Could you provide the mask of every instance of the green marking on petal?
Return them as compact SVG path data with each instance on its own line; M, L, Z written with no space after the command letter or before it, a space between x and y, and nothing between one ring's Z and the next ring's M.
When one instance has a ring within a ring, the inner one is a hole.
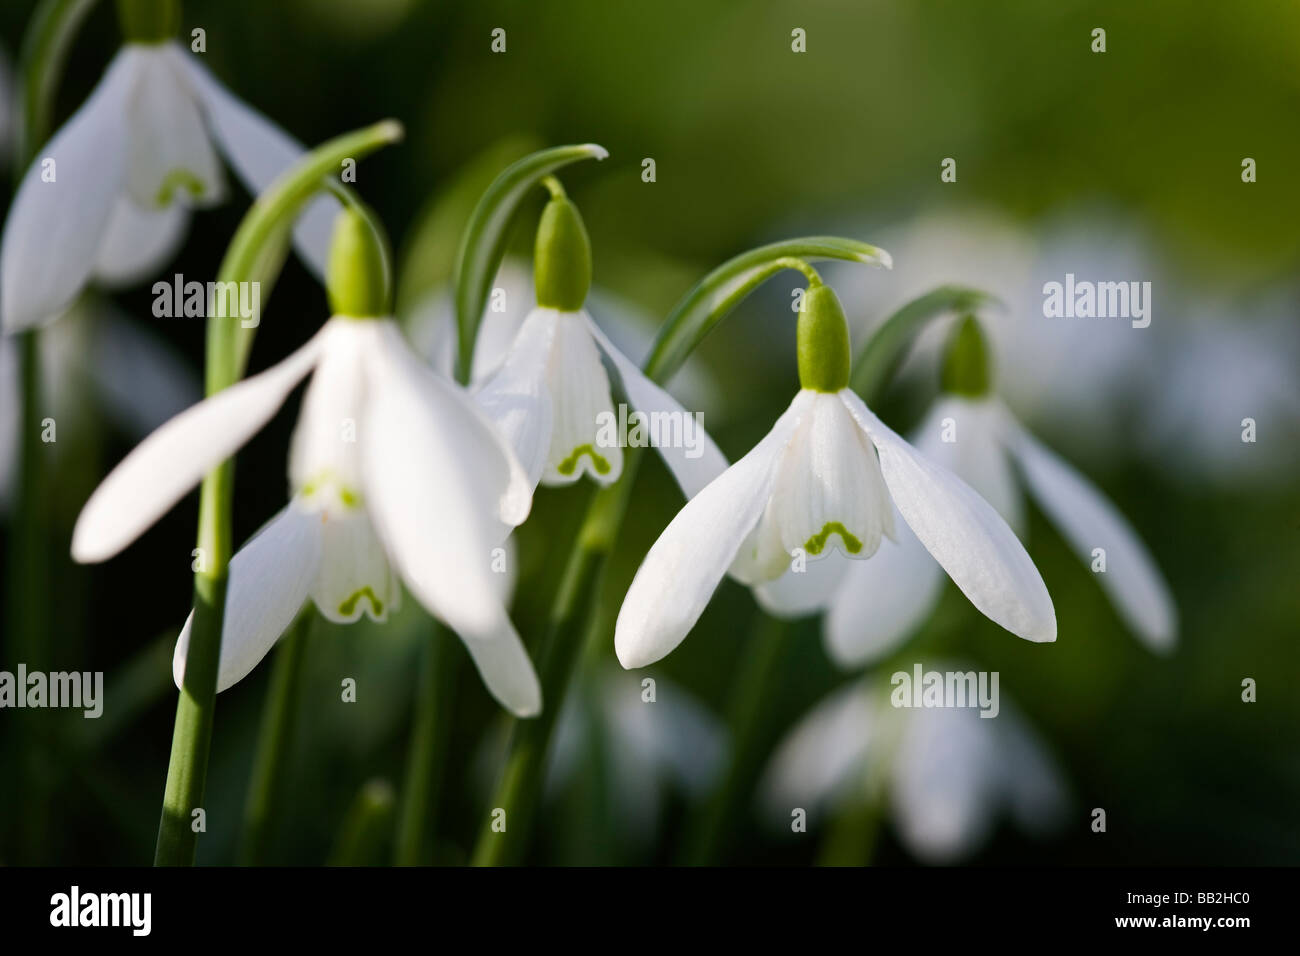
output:
M203 196L206 190L204 183L194 174L184 169L174 169L168 173L160 187L156 199L157 205L166 206L170 204L177 188L183 188L196 198Z
M602 456L597 453L593 445L588 443L575 447L569 456L562 461L556 468L559 473L566 476L573 474L581 457L585 454L589 456L598 474L603 475L608 474L611 469L609 462Z
M838 534L846 550L851 554L856 554L862 550L862 542L852 534L838 521L825 523L821 531L809 538L804 547L809 554L816 555L820 554L825 547L829 538L833 534Z
M338 494L341 502L346 507L355 509L361 505L361 497L359 493L346 487L340 487Z
M353 614L360 599L364 597L370 601L374 615L382 616L384 612L383 602L377 597L369 586L365 586L352 594L338 606L338 613L349 617Z

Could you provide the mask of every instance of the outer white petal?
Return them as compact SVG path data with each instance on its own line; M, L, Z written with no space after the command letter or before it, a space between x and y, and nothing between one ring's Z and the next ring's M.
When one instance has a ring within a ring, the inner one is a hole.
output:
M164 424L131 452L96 489L80 514L73 533L72 554L76 561L87 563L103 561L117 554L166 512L210 470L232 454L273 416L290 392L311 369L319 354L321 337L321 333L277 365L228 388L194 406Z
M928 617L940 595L944 577L940 567L899 515L896 543L885 541L871 560L851 562L823 622L823 635L829 656L844 669L856 668L884 657L901 644Z
M553 346L548 373L552 415L551 439L542 481L549 485L569 484L578 480L584 472L599 483L611 484L621 475L623 454L616 428L617 415L613 407L608 377L589 328L590 323L585 314L556 312Z
M856 567L874 563L875 558L868 562L851 561L837 551L820 560L809 561L803 571L787 570L779 579L761 584L754 588L754 594L760 606L775 617L790 619L819 613L832 604L845 579Z
M136 52L142 66L127 111L130 152L126 180L126 193L142 209L158 209L176 202L197 206L210 206L223 200L225 193L224 174L185 74L174 61L172 49L166 46L141 46Z
M945 396L934 403L921 426L910 437L911 445L924 456L958 476L990 504L1018 534L1025 527L1023 497L1017 478L1006 450L1007 413L1003 405L995 400Z
M468 637L463 641L487 689L501 705L518 717L532 717L540 713L542 706L542 694L540 684L524 646L507 618L503 614L500 625L495 633L478 637Z
M647 416L659 416L662 421L674 424L670 433L681 440L657 443L656 448L688 500L692 498L727 468L726 458L705 430L696 415L689 412L666 391L650 379L616 347L594 321L584 312L584 317L595 341L619 375L623 390L633 408Z
M1167 585L1146 547L1116 507L1070 465L1017 425L1011 439L1011 449L1019 462L1027 483L1037 501L1086 564L1091 564L1093 548L1105 548L1107 572L1098 575L1098 580L1127 624L1152 650L1167 651L1175 645L1177 629L1177 612Z
M193 56L178 46L172 45L167 50L192 83L195 92L207 114L208 123L218 145L236 173L254 196L258 195L305 153L304 147L273 123L236 98ZM325 275L334 221L341 207L333 196L323 195L308 204L295 225L294 234L297 248L305 263L322 279Z
M1056 640L1056 621L1051 599L1037 569L1014 534L994 509L960 479L924 458L876 417L855 394L847 389L839 395L879 451L882 472L895 504L912 530L972 603L984 614L1014 634L1036 642Z
M225 690L246 676L267 653L292 622L306 600L318 566L321 542L321 517L301 509L292 501L235 554L230 562L219 665L217 691ZM173 662L173 676L178 687L182 686L193 616L192 612L178 639Z
M474 394L474 398L496 425L514 450L528 478L531 487L535 488L544 470L552 436L553 414L548 372L551 360L557 322L561 318L553 309L533 309L525 320L503 363Z
M615 645L617 656L625 668L644 667L671 652L693 627L765 507L779 457L797 426L807 403L802 392L760 443L686 504L656 541L638 570L621 607L616 624Z
M127 105L141 65L136 51L127 47L118 54L90 98L40 151L24 176L7 218L0 246L0 313L6 333L34 326L62 312L80 292L95 267L100 247L125 179L129 149L126 117ZM45 160L52 160L55 181L44 182Z
M126 286L153 276L160 267L171 260L184 238L190 219L189 207L181 203L174 203L162 209L145 209L138 206L128 197L122 196L116 201L98 252L93 275L105 285Z
M501 544L508 530L501 520L503 503L526 478L503 440L464 390L430 372L409 350L394 323L379 323L380 345L367 356L367 406L359 430L362 455L363 496L380 537L401 577L427 610L439 617L464 638L486 638L507 626L492 568L493 550Z

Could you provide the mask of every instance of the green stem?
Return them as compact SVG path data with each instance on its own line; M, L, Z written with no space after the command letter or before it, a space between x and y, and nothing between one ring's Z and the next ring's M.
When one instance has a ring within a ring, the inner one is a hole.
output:
M541 789L550 740L572 675L580 658L585 635L605 567L619 529L643 451L629 448L624 458L624 472L619 482L595 493L569 557L557 598L549 619L539 658L539 676L543 691L544 707L539 717L514 722L505 765L491 808L471 859L475 866L512 864L522 859L530 839L532 818ZM506 831L498 832L494 827L496 810L505 810Z
M393 788L386 780L378 779L364 783L346 816L338 838L328 860L329 866L363 866L378 865L383 857L384 844L391 829L395 803Z
M745 796L750 793L764 755L764 734L760 733L764 700L778 663L788 630L788 624L759 613L757 635L743 657L740 671L732 688L728 709L728 724L732 746L731 757L722 783L713 793L688 832L686 862L693 865L713 864L727 851L742 813L737 809L749 806Z
M431 862L439 793L437 785L446 756L458 658L453 652L447 632L435 621L430 621L430 634L422 650L414 723L407 755L405 777L398 817L394 864L401 866L425 865Z
M278 822L278 806L284 794L286 762L295 728L302 660L315 618L315 611L309 607L299 617L277 649L245 806L243 843L240 855L240 865L263 865L267 859L274 825Z
M194 612L183 685L178 702L155 859L155 865L192 865L196 857L199 828L195 813L202 807L211 737L228 569L231 552L231 520L234 465L230 458L206 475L201 486L197 545L203 561L195 576ZM336 138L315 149L278 178L254 203L239 226L219 270L217 283L273 281L288 248L292 224L299 210L336 172L344 159L361 157L402 137L401 124L389 120ZM213 315L208 319L205 376L206 393L212 396L241 378L255 329L242 327L238 319Z

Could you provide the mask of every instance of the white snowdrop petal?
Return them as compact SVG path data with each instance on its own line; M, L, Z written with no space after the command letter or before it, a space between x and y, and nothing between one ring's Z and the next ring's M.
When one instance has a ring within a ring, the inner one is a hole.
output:
M1031 493L1081 559L1091 566L1094 548L1105 549L1106 571L1095 576L1127 624L1152 650L1167 651L1175 645L1177 633L1177 612L1169 588L1144 543L1114 505L1080 473L1019 426L1011 439L1011 448L1020 465Z
M360 500L362 479L358 433L366 399L366 353L377 346L380 336L376 322L334 318L324 326L321 353L311 380L304 394L297 422L290 443L289 476L292 489L329 504L330 497L346 505Z
M941 568L899 515L897 542L885 541L870 560L847 562L848 567L823 622L823 635L829 656L842 668L854 669L881 659L899 647L929 616L940 596L944 577Z
M492 554L505 538L509 528L501 520L502 503L517 480L526 482L518 463L488 420L463 390L429 370L411 353L393 322L381 322L382 345L367 356L367 402L360 433L364 501L397 571L422 604L464 638L480 638L500 631L505 614L497 595L499 584L493 580Z
M274 367L233 385L172 418L137 446L102 482L85 505L73 530L72 553L75 560L85 563L104 561L118 553L165 513L211 469L231 455L273 416L291 391L311 370L320 352L321 332L301 348Z
M687 499L692 498L727 468L727 460L704 429L700 418L690 413L665 390L649 378L619 350L592 319L584 313L584 318L597 344L618 373L625 393L632 408L650 420L664 423L657 430L661 438L655 447Z
M911 436L911 445L924 456L958 476L990 504L1018 534L1025 527L1023 495L1006 449L1007 422L1005 408L995 400L946 396L936 401L922 424Z
M765 506L774 475L776 461L797 426L805 402L801 393L760 443L685 505L652 547L637 572L621 606L616 625L615 642L616 654L625 668L643 667L661 658L677 646L695 624Z
M516 454L532 487L536 486L544 470L552 439L553 415L549 375L557 323L565 320L552 309L536 308L525 319L503 363L474 394L474 399L497 426Z
M846 389L840 393L846 406L876 446L884 478L896 506L914 533L978 610L1014 634L1033 641L1055 641L1056 621L1051 599L1034 564L1008 526L995 510L959 478L923 457L875 416L857 395Z
M622 473L622 451L616 429L610 423L617 423L608 378L584 314L557 312L549 373L552 415L551 441L542 478L544 485L560 485L574 483L585 473L601 484L612 484Z
M509 620L503 616L495 633L477 638L468 637L463 640L486 687L495 699L515 716L524 718L533 717L540 713L543 704L541 687L528 654Z
M213 137L232 168L254 196L260 195L280 175L304 155L304 147L273 123L234 96L193 56L175 44L165 47L188 78L205 112ZM328 194L322 194L305 206L294 228L295 245L304 262L322 281L325 276L335 219L341 208L337 199Z
M139 48L140 73L127 108L130 153L125 184L127 194L136 205L145 210L162 209L176 202L191 206L210 206L223 200L225 192L224 175L185 72L179 69L169 47L152 46Z
M320 516L304 511L293 500L232 556L229 566L217 685L217 691L224 691L250 673L292 623L305 602L317 569L321 551ZM178 688L182 686L193 618L192 612L178 639L173 662L173 677Z
M174 203L161 209L148 209L140 207L127 196L121 196L116 200L98 251L93 273L95 278L106 286L126 286L154 276L159 268L172 259L184 238L190 222L190 211L183 203Z
M127 47L117 54L93 94L37 155L23 177L7 217L0 247L0 308L4 332L11 333L48 321L63 311L80 292L95 267L106 230L125 178L129 148L126 118L127 103L140 68L139 51Z
M754 588L755 598L764 610L778 618L790 619L816 614L832 606L846 578L850 576L853 568L874 563L875 558L868 562L852 562L837 551L820 560L808 561L802 571L788 569L776 580L761 583Z
M390 568L383 545L364 510L359 505L355 508L338 507L322 508L315 512L320 524L321 560L310 594L323 617L336 623L352 623L364 615L377 622L386 621L397 601L400 585Z

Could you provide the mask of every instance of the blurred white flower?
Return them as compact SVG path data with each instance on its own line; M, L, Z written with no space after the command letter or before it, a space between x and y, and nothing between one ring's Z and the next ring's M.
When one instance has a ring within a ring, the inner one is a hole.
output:
M20 183L0 241L0 319L6 334L45 323L64 311L92 278L110 286L140 281L169 259L184 236L191 208L213 205L224 198L225 186L218 149L255 196L303 153L302 146L233 96L186 49L172 42L124 44L88 100L38 153ZM320 276L324 273L332 217L339 207L332 197L320 197L306 209L295 230L301 255Z
M290 459L291 502L236 554L230 564L217 689L222 690L240 680L261 660L310 597L324 616L334 621L383 620L400 595L399 575L425 608L460 635L490 691L514 714L535 715L542 705L537 677L500 600L501 583L492 569L492 552L528 513L532 491L510 448L464 391L427 368L410 350L393 320L334 317L303 347L275 366L217 393L168 422L121 462L89 499L74 529L72 551L76 561L97 562L114 556L168 510L212 468L235 452L272 417L296 385L314 371L293 438ZM173 666L178 686L182 683L190 622L179 639Z
M611 667L580 683L566 699L548 757L547 790L553 794L568 784L595 747L600 747L599 765L604 768L604 779L620 829L643 841L654 832L669 791L676 790L694 801L707 793L717 780L727 756L727 734L721 723L686 691L664 678L655 677L655 700L646 702L640 678Z
M756 588L778 579L792 566L791 555L806 554L809 569L836 551L850 558L871 559L883 537L895 535L894 506L924 546L980 611L1014 634L1036 642L1056 639L1056 621L1051 599L1034 564L999 514L965 483L921 455L877 418L850 388L831 393L804 388L760 444L688 502L654 544L637 573L617 617L615 644L619 660L628 668L649 665L673 650L693 627L725 572Z
M1044 837L1062 823L1070 805L1067 787L1053 757L1003 693L997 718L985 718L973 707L894 708L887 687L869 680L856 681L825 698L798 723L777 748L759 786L763 810L774 826L788 827L794 808L806 809L810 825L820 825L830 816L872 803L887 811L903 846L919 860L932 864L955 863L978 851L992 835L999 817L1006 813L1028 834Z
M1104 549L1105 571L1095 576L1127 626L1152 650L1168 651L1176 641L1177 615L1168 587L1145 546L1116 507L1079 472L1032 436L997 398L943 395L911 438L924 457L952 471L989 502L1021 537L1026 527L1021 486L1022 482L1086 566L1098 560L1094 549ZM885 543L871 561L852 562L837 554L804 574L787 571L779 581L756 591L761 605L776 616L791 617L825 610L824 631L829 655L845 668L859 666L890 653L928 618L938 600L943 580L940 567L904 524L894 542Z

